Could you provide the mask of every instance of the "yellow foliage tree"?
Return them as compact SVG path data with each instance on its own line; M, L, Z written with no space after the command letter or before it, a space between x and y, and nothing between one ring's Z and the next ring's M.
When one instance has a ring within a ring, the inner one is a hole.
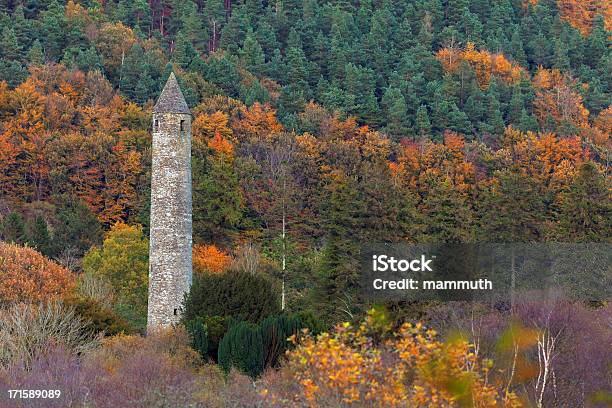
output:
M123 223L116 223L107 234L101 248L94 247L86 254L83 260L84 272L95 276L109 283L113 288L118 297L114 310L132 323L135 328L143 328L146 322L147 304L148 270L148 240L143 235L142 226L130 226Z
M512 393L498 388L490 383L489 379L493 364L490 360L479 360L472 345L462 338L457 338L444 342L437 340L435 330L425 330L421 324L406 323L395 333L378 341L374 340L381 335L378 319L371 313L366 321L357 328L348 323L338 325L333 333L324 333L315 337L306 332L298 339L291 338L298 346L287 353L287 363L281 370L281 376L295 385L278 391L276 387L261 392L271 405L285 406L287 405L315 407L358 405L372 407L452 407L461 406L484 407L521 407L521 401Z

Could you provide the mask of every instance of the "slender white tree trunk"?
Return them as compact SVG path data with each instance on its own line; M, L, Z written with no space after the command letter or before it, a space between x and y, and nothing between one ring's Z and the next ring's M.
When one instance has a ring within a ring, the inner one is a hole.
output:
M286 264L286 216L285 199L286 181L283 176L283 193L282 216L282 282L281 305L281 310L285 310L285 306L286 302L285 297L285 286Z

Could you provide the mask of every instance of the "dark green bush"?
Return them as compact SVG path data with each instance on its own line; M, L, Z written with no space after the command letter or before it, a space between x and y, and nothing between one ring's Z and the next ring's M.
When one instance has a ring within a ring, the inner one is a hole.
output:
M269 317L263 320L260 326L245 322L240 322L231 326L219 344L218 353L218 362L226 372L233 366L254 378L258 376L266 368L276 366L279 359L290 345L288 338L292 335L297 334L303 326L300 318L296 316L279 315Z
M242 272L229 272L221 274L204 274L196 276L185 302L185 321L190 321L197 317L218 316L229 317L254 323L258 323L268 316L279 312L279 296L273 291L271 283L263 276Z
M195 350L205 359L208 355L209 347L208 334L208 330L205 321L202 317L198 317L186 323L186 328L189 333L191 341L191 347Z
M280 356L282 356L290 344L288 338L293 335L298 333L303 326L302 322L299 317L284 315L272 316L267 318L261 323L260 327L263 343L264 367L275 367Z
M251 323L245 322L239 322L228 329L219 345L218 356L218 362L227 373L232 366L237 368L253 378L257 377L264 370L264 360L263 341L261 331L259 327Z

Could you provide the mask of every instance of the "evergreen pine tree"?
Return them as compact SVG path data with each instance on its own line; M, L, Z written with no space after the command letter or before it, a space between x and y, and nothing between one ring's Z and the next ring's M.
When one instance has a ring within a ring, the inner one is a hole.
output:
M193 212L194 216L193 223L194 237L203 242L228 243L236 231L243 214L243 201L240 188L234 167L227 157L213 157L206 159L194 158L193 169Z
M49 256L53 255L51 250L52 248L50 235L48 230L47 223L43 217L38 216L31 220L27 224L27 241L31 246L35 248L44 255Z
M524 110L524 103L522 93L519 85L514 85L512 89L512 96L509 104L508 111L508 122L511 124L519 124L521 120L522 114Z
M14 60L19 61L21 58L21 48L17 41L17 38L14 31L12 27L7 26L3 29L2 33L2 37L0 40L0 49L2 58L7 61Z
M386 130L391 136L397 138L406 135L407 129L407 123L408 119L407 114L407 108L405 100L400 90L396 88L388 88L383 97L382 101L382 105L384 109L385 121L387 123Z
M517 169L507 169L500 172L497 176L497 184L486 190L481 195L479 214L480 223L479 228L479 235L483 240L493 242L531 242L538 239L542 232L544 213L544 202L535 182L531 177L523 174Z
M515 27L511 37L510 44L510 52L514 60L520 65L527 68L527 57L525 53L524 46L520 33L519 28Z
M18 213L12 210L5 218L2 223L2 237L4 241L11 243L19 244L23 244L26 240L25 227L25 223L23 217Z
M44 62L44 54L42 46L39 40L35 40L27 54L27 60L29 65L36 66L41 66Z
M59 4L57 0L53 0L49 5L46 10L41 13L41 28L40 28L45 40L45 51L49 59L57 61L62 56L66 43L66 20L64 8Z
M184 36L192 45L197 52L201 53L205 51L209 40L208 33L204 27L203 22L203 16L198 11L197 5L193 2L189 0L184 6L182 17L182 24L180 32L178 35Z
M450 179L437 177L428 180L427 192L421 206L421 212L425 221L424 233L419 237L419 241L425 242L460 243L471 242L472 238L472 230L473 216L467 200L463 193L454 187Z
M249 72L259 76L265 74L265 55L253 32L248 32L240 53L240 55L244 65Z
M581 164L569 187L560 196L558 235L560 239L573 242L610 242L610 233L612 226L612 208L609 189L605 177L591 161Z
M567 46L561 39L557 38L554 44L554 48L553 67L561 70L565 71L570 69L570 61L568 55L568 51Z
M417 109L415 122L416 126L416 130L420 137L423 138L430 136L432 128L430 122L427 107L424 105L422 105Z
M356 184L352 177L341 174L336 174L326 187L327 198L322 209L324 227L326 232L325 245L322 252L322 256L318 270L318 280L315 295L321 307L322 314L333 321L342 316L339 307L343 304L347 309L356 306L357 287L359 275L359 270L357 258L358 243L353 234L359 227L360 223L359 218L362 213L361 202Z

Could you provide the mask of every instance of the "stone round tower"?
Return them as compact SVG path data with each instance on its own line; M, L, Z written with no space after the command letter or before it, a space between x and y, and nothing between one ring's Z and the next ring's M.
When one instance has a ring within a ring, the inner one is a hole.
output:
M168 326L179 321L182 312L181 308L184 296L189 290L192 280L192 187L191 164L191 114L174 74L171 73L153 110L152 166L150 223L149 282L147 332Z

